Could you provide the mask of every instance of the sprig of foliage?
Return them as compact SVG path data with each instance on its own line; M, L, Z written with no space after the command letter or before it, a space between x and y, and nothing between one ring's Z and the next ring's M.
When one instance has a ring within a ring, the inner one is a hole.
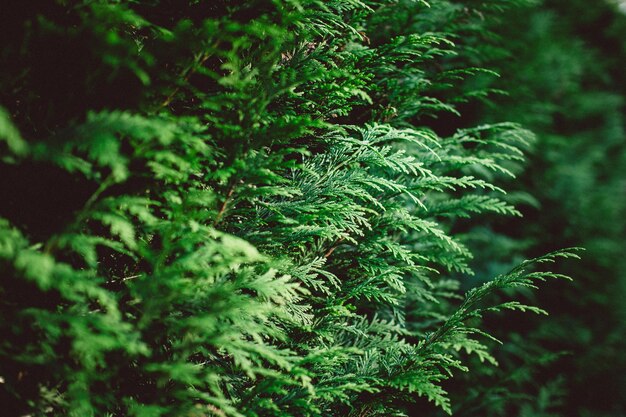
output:
M460 350L493 364L497 363L479 336L490 337L471 322L486 312L507 309L542 311L514 301L490 306L487 298L496 291L523 286L558 275L528 271L534 263L575 255L568 250L532 260L468 293L461 304L456 273L470 273L471 253L455 229L458 220L480 213L519 214L496 183L501 176L514 175L510 164L519 162L533 135L514 124L496 123L444 134L427 126L423 119L446 112L459 113L452 98L456 82L478 71L466 63L452 71L443 66L455 52L456 33L417 32L412 25L394 26L406 10L420 12L429 6L425 2L309 1L221 3L140 1L125 5L114 1L57 1L50 13L22 12L0 59L7 65L1 86L0 149L6 178L22 178L21 173L37 166L43 176L34 180L35 204L9 183L0 213L1 315L2 394L15 412L41 415L184 416L253 416L404 415L421 395L448 413L452 410L442 383L458 371L467 371ZM66 64L55 43L58 39L98 60ZM65 201L39 199L46 187L67 192ZM38 77L45 72L64 92L45 88Z

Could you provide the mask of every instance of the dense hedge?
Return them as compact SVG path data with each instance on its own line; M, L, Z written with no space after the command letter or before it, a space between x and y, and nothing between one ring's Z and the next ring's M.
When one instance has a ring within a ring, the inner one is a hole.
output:
M471 48L472 42L489 44L492 33L484 23L518 2L375 1L259 1L215 2L152 0L131 2L58 0L43 7L25 1L1 16L4 35L0 55L0 182L0 315L0 397L9 415L212 416L404 416L420 404L452 411L442 381L467 370L468 354L492 367L494 339L480 329L482 313L501 310L543 310L492 296L498 289L533 288L535 281L562 275L534 270L534 264L577 255L568 249L521 263L461 295L459 276L472 273L470 243L477 213L520 214L497 183L518 171L534 135L515 124L500 121L452 128L446 117L494 91L470 88L475 78L491 71L475 67L483 52Z

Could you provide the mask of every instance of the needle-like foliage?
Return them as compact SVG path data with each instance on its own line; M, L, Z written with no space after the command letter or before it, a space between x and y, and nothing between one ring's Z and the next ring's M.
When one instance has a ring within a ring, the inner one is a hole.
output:
M515 301L494 304L489 297L495 290L530 286L558 275L534 270L535 263L577 255L569 249L529 261L461 296L456 276L472 272L467 263L472 256L455 224L483 212L519 215L496 183L501 176L510 176L534 136L515 124L499 123L441 133L424 122L470 98L453 96L456 84L480 71L467 62L448 64L455 54L454 38L463 32L422 32L404 17L425 23L436 14L423 1L132 1L56 1L47 12L16 7L1 52L0 135L3 180L0 207L0 316L0 395L12 414L46 416L401 416L422 396L449 413L452 409L441 382L466 369L463 351L495 365L478 319L482 314L502 309L543 312Z

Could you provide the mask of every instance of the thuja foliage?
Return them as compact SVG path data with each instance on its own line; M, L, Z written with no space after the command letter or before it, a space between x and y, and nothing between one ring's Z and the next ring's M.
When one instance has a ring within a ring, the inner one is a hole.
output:
M496 270L515 256L511 253L523 253L528 256L578 241L588 250L581 264L559 267L559 271L573 276L575 285L558 287L548 286L538 293L538 303L550 306L551 320L538 323L529 314L509 329L519 337L522 331L525 344L507 344L506 350L516 349L514 362L528 364L524 383L517 382L529 401L514 412L509 405L498 410L480 409L481 415L617 416L626 413L626 388L624 352L625 311L623 299L626 271L623 254L626 237L626 192L623 181L626 176L626 121L625 116L626 78L623 70L626 59L626 17L614 1L596 2L545 0L534 5L504 14L499 21L491 19L489 26L500 38L499 52L486 59L502 75L499 79L481 80L481 84L506 90L510 96L497 98L497 105L477 110L476 122L485 123L503 118L521 122L536 132L538 138L526 172L517 182L518 187L531 191L537 199L531 204L517 205L525 219L493 222L492 232L483 234L499 244L497 248L481 242L475 261L486 269ZM511 377L509 373L490 378L496 392ZM493 231L508 234L508 239L494 237ZM494 330L503 324L496 320L487 328ZM459 390L458 396L467 398L467 391ZM554 359L548 363L541 359L551 355ZM532 361L540 364L531 373ZM555 357L560 350L566 354ZM477 391L488 391L481 386Z
M460 10L447 2L300 1L246 2L123 1L53 1L47 10L21 5L3 14L0 132L2 183L0 234L1 296L0 393L6 412L17 415L204 416L405 416L420 397L449 413L452 407L441 383L464 370L468 354L494 366L493 337L479 329L482 314L501 310L544 311L516 301L498 301L491 296L500 290L534 288L537 281L562 276L534 266L576 254L568 249L526 261L461 296L457 275L471 273L471 255L458 222L484 212L519 215L496 183L517 168L533 136L513 123L492 123L441 133L426 122L487 91L457 94L464 79L486 71L456 57L455 38L478 30L473 19L443 32L424 30L445 9ZM469 1L462 13L482 17Z
M466 243L476 257L469 264L478 274L464 280L464 285L475 285L486 277L507 270L519 259L578 242L588 249L583 263L559 266L557 270L575 278L572 286L546 285L533 302L549 307L551 319L524 314L512 322L508 316L491 317L481 325L482 329L511 341L494 355L499 361L499 368L469 366L474 372L460 375L447 385L452 401L454 414L460 416L615 416L624 414L626 385L624 377L624 317L623 289L626 282L623 254L626 196L623 185L625 170L624 98L626 93L623 65L625 61L626 18L613 1L597 2L546 0L514 4L507 10L484 7L479 10L484 22L475 24L481 30L455 39L456 60L468 60L498 71L500 78L484 73L467 80L461 88L467 91L489 88L503 90L507 95L493 95L480 103L456 106L461 115L444 118L447 128L505 120L521 122L538 136L523 176L503 186L525 217L492 218L480 223L473 221L468 226ZM428 30L448 31L450 27L466 26L470 18L461 7L451 9L439 2L430 9L439 17L428 19Z

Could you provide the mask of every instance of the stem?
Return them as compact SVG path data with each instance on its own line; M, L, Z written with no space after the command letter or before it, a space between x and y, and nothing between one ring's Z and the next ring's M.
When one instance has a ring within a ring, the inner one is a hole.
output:
M212 51L216 49L219 46L220 40L217 40L212 46L211 44L210 52L204 52L197 57L192 65L186 69L180 74L179 78L182 78L182 83L173 90L166 98L157 108L155 112L163 108L168 106L179 92L182 84L187 83L189 79L212 55Z
M77 222L81 220L84 216L92 207L103 192L110 186L115 182L114 178L111 172L103 181L98 188L89 198L79 213L77 217Z
M224 201L213 223L213 227L217 226L226 210L227 206L231 199L235 189L235 184L231 185Z
M73 228L83 221L87 214L104 191L115 182L111 172L102 182L95 192L90 196L69 226L64 228L64 232ZM54 235L49 238L44 246L43 253L49 254L53 251L58 243L58 235Z
M329 249L324 256L327 260L337 248L345 239L343 236L342 238L338 239L334 246Z

